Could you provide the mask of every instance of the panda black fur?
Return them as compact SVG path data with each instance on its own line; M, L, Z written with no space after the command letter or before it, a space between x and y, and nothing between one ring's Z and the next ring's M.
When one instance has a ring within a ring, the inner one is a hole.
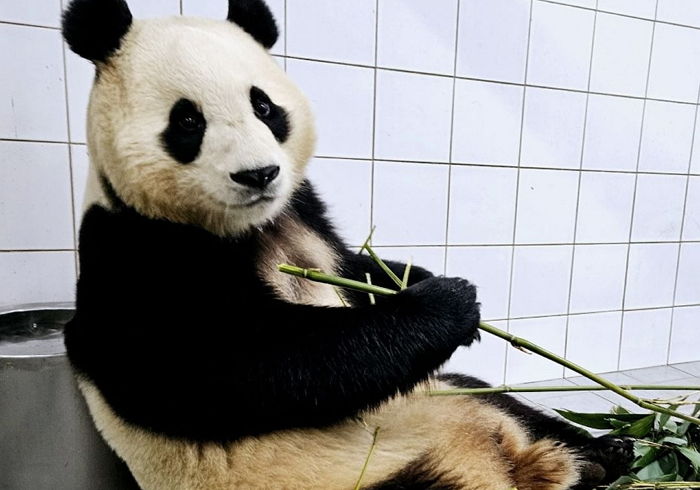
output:
M619 476L629 464L631 449L627 441L606 437L597 439L502 394L479 397L430 397L424 393L430 388L485 386L477 379L457 375L432 376L457 347L478 340L479 309L474 286L462 279L437 277L416 266L410 274L414 285L397 295L370 305L365 294L343 293L352 308L343 308L334 288L279 274L275 265L287 262L361 280L368 271L377 283L392 286L369 258L349 252L326 217L323 205L302 175L315 143L312 120L307 102L267 53L278 32L268 8L259 0L230 0L228 22L176 17L144 21L133 20L123 0L73 0L64 16L63 33L72 50L96 64L97 74L88 112L88 147L91 159L86 209L80 231L80 267L76 315L66 328L66 347L97 427L146 490L261 488L353 488L360 474L376 427L382 427L362 484L371 489L585 489ZM404 265L391 262L390 266L400 274Z

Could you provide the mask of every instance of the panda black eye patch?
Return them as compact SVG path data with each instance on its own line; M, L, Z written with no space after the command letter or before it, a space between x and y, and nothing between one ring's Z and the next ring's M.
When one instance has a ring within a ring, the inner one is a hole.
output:
M196 159L200 151L206 127L206 121L202 113L192 101L183 98L177 101L172 107L170 111L168 125L161 135L161 141L167 153L177 161L184 164L190 163Z
M283 108L273 103L265 92L256 86L252 86L250 92L250 102L255 115L261 121L266 124L277 140L282 143L287 140L290 131L287 113Z

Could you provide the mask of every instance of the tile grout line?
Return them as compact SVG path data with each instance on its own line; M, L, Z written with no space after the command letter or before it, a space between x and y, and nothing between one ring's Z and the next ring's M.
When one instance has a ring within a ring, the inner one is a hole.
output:
M457 75L454 77L448 74L436 72L430 72L386 66L377 66L365 64L334 60L291 55L284 55L288 59L319 63L370 69L379 69L392 72L436 77L443 78L455 78L459 80L498 84L510 86L523 86L547 90L554 90L575 93L597 95L630 99L637 100L649 100L673 104L686 105L699 105L695 102L656 98L650 98L626 94L591 91L587 93L585 90L566 87L533 84L519 83L504 80L488 79Z
M530 4L525 62L523 77L524 82L522 90L522 96L520 126L520 133L519 138L515 189L513 217L514 215L511 249L511 261L510 265L506 330L510 333L511 314L513 290L513 283L515 259L517 222L519 193L523 139L526 101L528 72L529 64L534 0L530 0ZM504 359L504 383L507 383L507 373L510 350L506 348Z
M593 61L595 49L597 20L598 12L597 13L598 0L596 0L596 9L594 13L589 62L589 70L587 84L587 92L584 113L584 119L582 131L578 177L577 181L576 202L574 218L573 240L573 244L571 252L570 269L569 270L570 274L568 288L567 308L566 315L564 345L564 357L567 358L568 352L568 346L571 304L573 284L576 246L577 231L580 203L580 199L582 176L582 172L585 150L585 144L587 133L589 103ZM566 374L566 369L564 369L564 377Z
M284 0L284 14L283 18L284 28L284 33L283 37L284 41L284 61L283 59L285 73L287 72L288 50L288 25L287 21L288 15L288 4L287 0Z
M69 175L71 219L71 223L73 250L74 267L76 278L79 272L79 262L77 236L78 230L75 223L77 219L75 205L75 196L73 168L73 150L71 144L67 142L69 166ZM63 72L64 70L64 90L66 117L67 138L69 142L72 140L70 121L70 110L68 84L67 55L66 50L66 44L61 37ZM63 0L60 7L63 8Z
M607 10L598 10L597 6L594 8L601 13L615 16L628 18L648 22L654 22L667 25L697 30L700 30L700 26L696 26L669 21L653 19L624 13ZM565 3L555 0L538 0L538 1L551 4L583 10L594 10L593 8L584 6Z
M374 223L375 215L374 211L375 199L375 159L376 141L377 127L376 123L377 119L376 115L377 109L377 91L378 71L377 67L378 59L378 35L379 13L379 0L375 0L374 52L373 83L372 123L371 155L370 190L370 197L369 201L370 215L370 229L368 233L371 234L375 225Z
M695 139L697 127L697 123L699 112L696 105L692 137L690 147L690 152L688 160L688 168L685 185L684 196L684 200L679 237L675 276L674 281L672 305L676 306L676 301L678 285L678 280L680 273L680 269L681 253L683 248L682 241L685 226L685 222L690 181L690 171L692 167L693 154L695 149ZM671 323L669 331L667 348L666 363L670 363L671 345L675 316L675 308L671 309ZM699 83L697 99L700 101L700 85Z
M682 177L689 174L686 172L667 172L655 170L642 170L638 172L631 170L613 169L615 170L589 168L569 167L560 167L540 166L524 164L520 166L521 169L551 171L593 173L603 173L633 175L637 174L644 175L652 175ZM412 164L437 165L446 165L450 164L458 166L503 169L515 169L519 166L515 165L463 162L434 161L405 159L379 158L375 161L382 162ZM314 155L314 159L345 160L372 161L372 157L356 157L325 155ZM691 176L700 176L700 172L696 173L690 173ZM27 142L40 142L42 141L30 140ZM17 141L10 139L6 141ZM76 144L86 144L84 143L73 143ZM0 141L4 141L1 137Z
M634 222L639 174L639 169L641 157L642 144L644 136L644 132L647 103L646 97L643 102L641 124L640 122L639 140L637 153L636 170L634 180L632 205L629 226L627 253L625 264L625 273L623 285L623 292L622 305L623 313L620 320L620 331L618 341L618 359L617 368L620 370L625 317L624 310L627 296L627 292L629 273L629 264L632 246L632 238L634 227ZM649 87L655 35L656 27L656 20L652 25L652 30L645 88L645 98L648 94ZM656 0L654 18L657 18L659 0Z
M453 147L454 137L455 106L456 92L456 71L458 59L459 45L460 11L461 0L457 0L456 19L454 46L453 73L452 84L451 116L450 125L449 153L448 158L448 174L447 189L445 231L445 241L443 263L443 274L447 275L447 271L449 236L449 229L451 200Z

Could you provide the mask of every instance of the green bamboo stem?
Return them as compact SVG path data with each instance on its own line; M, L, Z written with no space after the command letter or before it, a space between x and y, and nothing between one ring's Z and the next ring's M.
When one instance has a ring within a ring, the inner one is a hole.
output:
M405 267L402 279L401 290L405 290L408 286L408 282L411 268L412 268L412 259L409 258L409 259Z
M610 390L606 387L598 385L544 386L521 386L504 386L485 388L457 389L441 390L432 390L427 393L431 396L475 395L485 394L512 393L567 392L592 391L605 391ZM700 391L700 386L660 385L618 385L621 389L631 391L649 390L658 391L676 390L681 391Z
M379 266L392 280L400 289L403 284L401 279L394 273L374 251L370 245L366 242L363 246L363 249L367 251L370 256Z
M355 290L366 293L371 293L382 296L397 294L397 292L393 290L379 286L373 285L362 282L330 275L324 273L319 270L311 269L307 269L287 264L279 264L278 270L284 273L331 285Z
M700 419L651 403L626 391L615 384L576 364L553 353L529 341L482 322L479 326L480 329L508 341L511 345L537 354L578 373L624 398L647 410L672 416L695 424L700 426ZM369 292L380 295L388 295L397 294L397 292L389 289L371 285L361 282L325 274L317 270L302 268L285 264L281 264L277 267L283 272L316 281L357 290L365 293Z
M645 409L675 417L695 424L700 425L700 419L649 402L637 396L630 393L613 383L578 365L551 352L527 340L496 328L486 323L481 323L479 327L481 329L510 342L512 346L523 348L555 362L568 368L580 374L624 398L629 400L641 407Z
M380 428L381 427L376 427L373 433L371 445L365 460L360 474L355 486L354 485L354 490L359 490L371 457L373 453L376 446L377 438Z

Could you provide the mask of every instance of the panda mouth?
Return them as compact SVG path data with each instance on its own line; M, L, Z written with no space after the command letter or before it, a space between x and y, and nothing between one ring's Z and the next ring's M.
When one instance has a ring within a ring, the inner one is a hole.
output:
M246 203L242 204L243 207L248 207L246 208L252 207L264 202L269 202L274 200L273 196L264 195L260 195L252 199Z

